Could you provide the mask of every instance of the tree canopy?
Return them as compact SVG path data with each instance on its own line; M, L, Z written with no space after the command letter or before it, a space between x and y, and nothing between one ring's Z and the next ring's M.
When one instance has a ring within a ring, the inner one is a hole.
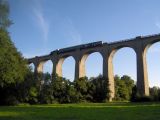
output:
M5 29L9 27L12 23L12 22L9 18L9 5L7 1L5 0L0 0L0 28L3 29L1 28Z
M7 1L1 0L0 1L0 98L4 98L2 99L0 99L0 105L2 102L2 104L8 101L13 101L16 99L15 96L16 93L14 91L19 83L23 81L26 75L27 71L27 66L26 62L11 40L9 33L7 30L7 28L11 25L11 21L9 18L9 6Z
M0 29L0 86L2 86L6 84L17 83L15 82L22 81L24 78L24 76L26 72L26 65L24 60L21 55L17 50L11 40L8 34L9 33L4 30Z

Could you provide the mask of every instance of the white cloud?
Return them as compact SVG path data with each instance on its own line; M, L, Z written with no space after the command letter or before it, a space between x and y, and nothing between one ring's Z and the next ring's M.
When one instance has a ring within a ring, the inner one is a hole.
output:
M71 28L69 32L72 39L75 43L80 44L82 43L81 37L79 33L74 26L71 20L70 22Z
M72 41L69 41L69 43L76 44L82 44L82 41L81 36L75 27L72 21L68 16L66 19L66 23L68 30L66 31L69 36L70 37Z
M34 9L34 13L37 20L37 22L39 26L42 31L43 36L45 41L46 42L48 38L49 27L48 23L43 14L40 10L36 9Z
M48 39L49 28L49 24L47 20L47 18L44 13L43 10L43 8L41 4L41 0L37 1L39 0L34 0L34 4L32 5L33 15L35 16L33 16L35 20L35 22L39 27L42 33L43 38L44 42L45 45Z

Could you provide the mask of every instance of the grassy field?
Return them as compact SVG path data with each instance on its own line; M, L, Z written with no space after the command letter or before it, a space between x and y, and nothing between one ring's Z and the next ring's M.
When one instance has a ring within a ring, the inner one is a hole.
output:
M42 105L31 105L33 106L28 105L24 105L8 107L7 106L1 107L0 108L0 120L160 120L160 103L98 103L96 104L92 103L88 104L62 104Z

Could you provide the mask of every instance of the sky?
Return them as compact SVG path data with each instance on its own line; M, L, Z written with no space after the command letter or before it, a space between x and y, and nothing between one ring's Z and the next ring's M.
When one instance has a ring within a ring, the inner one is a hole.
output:
M8 0L10 7L10 18L14 23L9 29L12 40L17 48L23 55L26 58L48 54L53 50L67 47L96 41L110 42L117 41L125 39L133 38L139 36L150 35L160 33L160 6L160 0L93 0ZM123 75L130 75L136 82L136 56L134 51L130 48L122 48L115 53L113 60L114 70L114 74ZM156 43L151 46L147 52L147 59L149 83L150 86L160 86L160 43ZM93 53L87 58L86 65L86 73L87 77L96 76L103 72L102 71L102 56L98 53ZM71 56L64 61L63 68L63 76L72 80L74 76L74 70L75 62ZM44 72L51 72L52 68L52 64L50 60L44 64Z

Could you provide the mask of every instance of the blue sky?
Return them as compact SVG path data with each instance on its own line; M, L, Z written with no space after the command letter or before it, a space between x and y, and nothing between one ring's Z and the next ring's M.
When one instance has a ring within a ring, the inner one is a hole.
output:
M109 42L121 40L130 38L141 35L148 35L153 34L160 33L160 6L160 1L158 0L102 0L9 0L10 8L10 17L14 23L9 29L11 37L16 46L21 53L26 57L32 57L40 55L48 54L52 51L56 49L62 48L79 44L102 40L104 42ZM124 75L125 74L129 75L136 80L136 58L135 54L133 50L128 48L125 48L118 50L114 57L114 74ZM150 86L160 86L160 44L156 43L148 50L147 59L148 66L149 80ZM96 53L89 56L86 62L86 70L87 76L95 76L102 72L102 59L100 54ZM64 61L63 70L63 74L65 77L73 79L74 73L74 62L73 58L68 58ZM52 66L50 62L47 62L44 66L44 71L51 71Z

